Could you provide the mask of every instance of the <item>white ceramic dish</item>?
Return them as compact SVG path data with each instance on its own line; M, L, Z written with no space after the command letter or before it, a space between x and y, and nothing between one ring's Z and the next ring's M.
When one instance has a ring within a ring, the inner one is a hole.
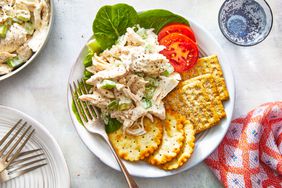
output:
M37 57L44 47L47 42L47 41L49 38L50 33L53 25L54 15L54 5L53 0L49 0L50 4L50 19L47 33L44 39L44 41L41 45L38 51L33 54L30 59L21 66L18 68L9 73L2 76L0 74L0 82L14 75L19 72L27 66Z
M25 121L35 129L35 133L24 148L24 150L28 150L42 148L44 152L47 159L47 165L43 167L26 174L2 184L0 183L1 188L70 188L70 178L68 168L62 152L55 140L50 134L44 126L32 118L25 114L17 110L7 107L0 105L0 138L2 138L9 130L19 119L23 119Z
M173 171L165 171L143 162L132 163L125 161L125 164L131 174L135 176L153 178L173 175L189 169L203 161L219 144L225 135L230 124L234 107L235 91L235 87L232 72L227 59L223 51L220 46L212 36L204 29L190 19L189 20L190 24L195 33L199 45L208 55L217 54L219 58L224 74L230 96L230 99L223 104L228 117L221 121L219 125L208 130L197 136L196 146L193 154L189 161L182 167ZM72 110L72 100L70 92L68 87L68 105L71 118L80 137L87 147L102 161L107 165L119 171L119 167L105 142L98 136L88 133L86 129L78 122ZM82 62L87 52L86 46L84 47L72 69L69 78L69 83L71 83L82 78L84 67Z

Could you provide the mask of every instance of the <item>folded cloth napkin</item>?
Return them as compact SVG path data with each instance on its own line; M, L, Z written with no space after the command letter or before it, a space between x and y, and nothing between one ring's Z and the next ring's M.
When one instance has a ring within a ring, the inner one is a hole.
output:
M226 187L252 187L256 188L263 187L273 187L282 188L282 102L276 102L274 103L268 103L258 107L247 114L246 116L233 120L225 137L219 146L205 161L206 163L216 176L223 184Z

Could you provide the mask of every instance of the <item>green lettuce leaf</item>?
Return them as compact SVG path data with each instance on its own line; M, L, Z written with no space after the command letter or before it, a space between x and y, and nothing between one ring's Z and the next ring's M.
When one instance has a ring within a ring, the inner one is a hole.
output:
M117 4L112 6L108 5L104 6L99 10L93 23L93 29L94 35L98 43L99 43L103 50L111 47L117 40L119 36L123 35L128 27L132 27L138 23L138 15L135 9L132 7L126 4Z
M189 25L189 22L184 18L169 11L161 9L153 9L155 10L150 10L139 13L139 25L144 28L148 29L150 28L154 28L154 30L157 34L165 25L172 23L181 23Z

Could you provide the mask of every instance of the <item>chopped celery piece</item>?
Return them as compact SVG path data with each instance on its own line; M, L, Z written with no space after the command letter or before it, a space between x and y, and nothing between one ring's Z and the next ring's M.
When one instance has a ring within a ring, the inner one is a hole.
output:
M111 110L117 110L119 107L119 101L117 100L113 100L108 104L108 108Z
M147 99L148 98L143 98L141 101L144 108L147 109L151 107L152 105L152 104L151 100Z
M30 16L26 15L18 15L16 18L19 20L26 22L30 20Z
M146 84L145 91L145 98L148 99L152 99L153 96L156 89L159 85L159 81L155 78L150 77L146 77L145 79L148 83Z
M142 28L136 31L136 33L144 39L147 39L148 37L148 35L145 29Z
M110 118L109 118L108 122L105 126L105 129L107 133L111 133L119 129L122 125L123 124L116 119Z
M20 24L24 23L23 22L23 21L17 18L13 17L12 20L12 22Z
M130 108L131 104L127 103L122 103L124 104L119 104L119 110L121 111L126 110Z
M170 63L166 71L163 72L163 75L168 77L168 76L174 72L174 69L172 65Z
M113 100L108 104L108 109L113 110L119 110L121 111L126 110L130 108L132 104L132 101L131 100L125 101L121 101L117 99Z
M149 99L153 99L152 98L154 95L156 88L154 87L145 87L145 98Z
M11 68L17 68L18 67L24 63L25 62L21 60L17 57L10 59L6 62Z
M170 74L168 70L165 70L163 73L164 76L168 77Z
M93 75L92 73L86 70L84 72L84 79L87 80Z
M86 57L84 58L83 63L85 67L88 67L92 65L92 57L94 56L94 52L90 49L88 49L88 53Z
M159 85L159 81L157 79L150 77L146 77L145 80L148 81L148 85L152 87L158 87Z
M116 82L109 80L103 80L98 86L98 88L107 89L112 89L116 87Z
M8 30L8 26L6 25L0 25L0 38L5 38L6 36L6 34Z
M101 48L99 44L96 40L95 38L93 39L91 39L87 44L88 48L92 50L94 52L99 53L101 50Z
M132 102L130 99L127 101L120 101L119 104L119 108L117 108L121 111L126 110L130 108L132 104Z
M30 22L26 22L24 26L25 30L26 30L27 34L32 35L34 31L34 25Z
M153 50L153 46L150 44L149 44L145 46L145 50L150 52L151 51Z

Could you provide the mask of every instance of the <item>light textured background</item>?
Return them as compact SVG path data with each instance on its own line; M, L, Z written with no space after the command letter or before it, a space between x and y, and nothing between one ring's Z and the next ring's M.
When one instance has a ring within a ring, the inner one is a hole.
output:
M70 170L72 188L105 187L126 187L125 181L120 173L106 166L95 157L84 145L79 138L73 126L68 113L66 101L67 81L70 70L83 45L92 34L92 22L97 11L103 4L112 4L118 2L127 2L134 5L138 11L153 8L161 8L172 9L179 13L188 15L208 30L220 43L229 57L229 63L233 70L237 88L234 117L247 112L256 106L266 102L280 100L282 96L282 11L282 0L268 0L274 14L274 23L272 31L267 39L262 43L253 47L241 47L233 45L225 39L218 28L217 15L223 0L214 1L210 0L129 0L125 1L107 0L54 0L55 6L55 20L50 39L45 48L36 60L21 72L11 78L0 83L0 104L16 108L30 115L45 125L61 146ZM137 183L142 187L220 187L220 183L203 163L188 171L171 177L155 179L148 179L136 178Z

